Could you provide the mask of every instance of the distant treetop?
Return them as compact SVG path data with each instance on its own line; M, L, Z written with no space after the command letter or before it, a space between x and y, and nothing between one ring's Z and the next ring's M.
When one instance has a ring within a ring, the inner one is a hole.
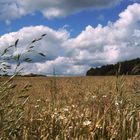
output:
M116 64L105 65L100 67L101 68L91 68L87 71L86 75L89 76L104 76L115 75L118 71L118 74L123 75L140 75L140 58L136 58L136 59L120 62L119 62Z

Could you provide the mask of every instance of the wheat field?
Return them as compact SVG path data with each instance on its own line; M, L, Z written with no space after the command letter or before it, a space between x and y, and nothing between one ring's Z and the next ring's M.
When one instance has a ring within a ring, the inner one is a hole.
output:
M0 78L1 84L0 89L1 93L1 97L0 120L0 139L3 140L72 140L139 140L140 138L140 76L109 76L107 77L100 76L96 77L16 77L6 85L2 86L2 83L8 79L6 78Z

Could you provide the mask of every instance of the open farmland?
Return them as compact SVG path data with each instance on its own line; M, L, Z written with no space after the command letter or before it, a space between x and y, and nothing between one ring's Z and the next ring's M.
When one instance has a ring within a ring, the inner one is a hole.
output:
M35 140L41 139L42 140L87 140L91 139L100 140L121 140L132 139L136 140L140 139L140 80L140 76L124 76L116 77L111 76L105 77L100 76L98 77L15 77L11 84L12 86L6 90L5 89L5 93L9 93L1 100L1 111L3 106L4 107L1 113L0 123L1 127L0 132L0 137L4 139ZM1 83L8 79L4 78L1 78Z

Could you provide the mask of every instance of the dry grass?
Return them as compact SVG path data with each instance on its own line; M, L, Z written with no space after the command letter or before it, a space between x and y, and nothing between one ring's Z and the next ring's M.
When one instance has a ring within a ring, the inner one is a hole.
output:
M0 136L2 140L8 139L29 140L93 140L136 140L140 139L140 80L140 76L114 77L108 77L48 77L15 77L14 81L13 83L17 86L14 88L10 88L5 92L9 94L6 98L1 101L0 130ZM2 78L1 81L5 81ZM12 116L12 119L9 118ZM9 108L7 107L9 104Z

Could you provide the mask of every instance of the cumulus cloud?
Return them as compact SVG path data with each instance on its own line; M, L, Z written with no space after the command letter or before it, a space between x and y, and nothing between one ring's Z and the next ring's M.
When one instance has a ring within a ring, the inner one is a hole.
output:
M95 66L100 66L104 64L109 64L128 59L132 59L140 56L140 25L139 27L140 19L140 4L134 4L129 6L128 6L126 10L119 14L119 19L113 23L109 22L106 26L99 25L95 28L89 25L75 38L71 38L69 31L63 28L58 30L54 30L48 27L44 26L37 26L27 27L23 28L17 32L6 34L0 37L0 50L7 46L11 44L18 38L20 39L19 47L19 51L23 52L27 44L34 38L36 38L45 33L47 33L47 35L44 39L37 43L35 48L37 51L45 53L46 57L47 58L43 59L38 56L34 55L29 56L33 59L33 64L24 64L25 68L24 72L26 73L30 72L47 74L48 73L52 73L54 66L57 74L63 75L76 74L80 75L85 73L88 68Z
M102 25L98 25L95 29L91 25L87 26L85 30L80 33L77 37L69 40L68 45L72 44L71 49L68 47L67 52L71 57L75 57L78 62L80 61L89 63L88 58L93 61L96 62L98 61L99 64L108 63L114 63L120 60L128 59L140 56L139 52L140 50L138 35L139 33L140 10L140 4L133 4L135 5L128 6L128 8L119 15L120 18L114 23L109 22L107 26L103 27ZM72 53L73 51L77 52L75 56L75 53Z
M15 51L22 52L31 42L31 41L37 38L38 38L45 33L47 34L45 38L42 40L34 44L35 46L34 50L35 49L38 50L40 52L44 52L47 57L48 60L54 59L59 56L59 54L63 55L63 50L62 46L63 42L67 40L69 36L69 33L65 30L64 29L56 31L45 26L34 26L36 27L30 26L32 27L25 27L18 31L19 32L14 32L1 36L0 41L0 46L3 46L3 47L1 47L0 50L4 47L9 45L14 44L14 42L18 39L20 40L18 46L19 49Z
M102 8L110 7L111 6L116 4L122 0L87 0L89 1L81 0L52 0L40 0L36 1L32 0L1 0L0 3L0 18L1 20L5 20L5 22L9 24L10 20L12 20L28 14L32 14L38 11L40 11L45 17L50 18L54 18L67 16L67 15L82 11L83 10Z

